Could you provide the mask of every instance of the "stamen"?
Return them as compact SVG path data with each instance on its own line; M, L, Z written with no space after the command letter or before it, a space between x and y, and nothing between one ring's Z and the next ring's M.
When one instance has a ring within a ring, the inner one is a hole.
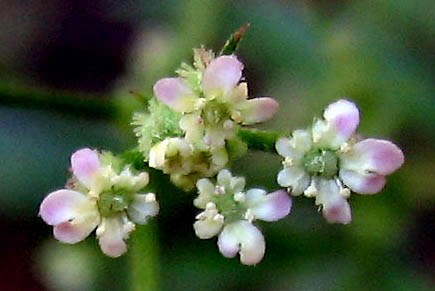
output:
M311 198L316 196L317 194L317 188L316 188L314 180L312 180L310 186L304 191L304 195L307 197Z
M215 193L217 195L224 195L226 193L225 188L224 186L218 186L220 185L216 186L214 194Z
M241 203L245 202L246 198L246 196L243 192L239 192L233 195L235 196L233 197L234 201Z
M283 166L286 167L290 167L294 165L294 160L289 157L285 157L284 161L282 163Z
M247 209L247 210L244 217L250 222L252 222L255 218L255 217L251 209Z

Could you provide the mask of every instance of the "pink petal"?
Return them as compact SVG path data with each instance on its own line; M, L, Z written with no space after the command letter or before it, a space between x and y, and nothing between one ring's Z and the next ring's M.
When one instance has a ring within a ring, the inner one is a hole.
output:
M316 204L318 203L322 204L323 208L323 214L326 220L330 223L339 223L346 224L350 223L351 219L351 212L350 207L345 197L340 194L340 188L335 180L327 179L316 179L316 187L318 192L317 197Z
M360 172L374 173L382 175L387 175L397 170L404 162L404 154L396 145L386 140L372 139L366 139L359 142L354 145L351 150L341 155L341 167L343 168Z
M190 88L179 78L163 78L156 82L154 86L154 93L158 100L168 106L172 109L179 112L190 112L194 109L193 107L194 103L197 98Z
M235 56L221 56L212 61L206 69L203 76L202 83L202 87L204 92L206 96L217 94L226 94L236 86L240 79L242 75L243 65Z
M70 190L63 189L51 193L45 198L41 204L39 214L46 223L50 225L56 225L62 223L67 222L75 218L78 214L78 209L84 204L89 203L89 202L85 195L79 192Z
M104 218L102 224L98 227L97 232L98 237L101 250L107 255L115 258L120 256L127 251L127 246L124 240L128 238L129 234L134 228L134 224L128 222L132 227L126 227L123 221L120 216L113 216Z
M292 202L287 192L283 190L279 190L268 194L263 190L259 189L252 189L247 192L246 196L246 200L245 204L252 212L256 218L266 221L276 221L283 218L289 214L291 209Z
M83 240L96 228L96 224L90 225L89 226L82 224L74 224L70 222L64 222L54 227L53 232L55 238L62 242L70 244L74 244Z
M99 156L97 152L88 148L84 148L79 150L72 154L71 159L71 165L73 173L78 179L79 181L87 187L90 188L92 177L97 170L100 166Z
M241 115L242 113L243 124L248 125L256 123L263 122L272 118L278 110L279 106L278 102L271 98L267 97L257 98L251 99L242 104L244 105L244 108L240 109Z
M218 239L218 246L219 250L224 257L231 258L235 257L239 251L239 244L237 240L234 236L229 233L229 229L227 225L219 236Z
M239 252L240 254L240 262L247 265L254 265L261 261L265 252L265 243L264 238L259 229L246 220L241 220L236 222L226 225L220 234L218 240L218 246L220 251L225 257L232 258Z
M99 216L97 207L94 203L87 199L87 197L81 193L70 190L58 190L48 195L41 204L39 213L44 221L50 225L54 225L54 236L59 240L63 242L72 244L80 241L87 237L95 228L99 222Z
M348 202L344 199L340 199L330 204L323 208L323 214L326 220L330 223L336 223L347 224L351 222L351 210Z
M386 182L385 176L376 174L361 174L355 171L342 169L339 173L340 178L346 186L347 186L353 191L360 194L374 194L382 190Z
M340 136L343 142L349 139L355 131L359 123L359 111L355 104L347 100L342 99L331 104L327 107L323 114L325 119L335 130L336 134Z

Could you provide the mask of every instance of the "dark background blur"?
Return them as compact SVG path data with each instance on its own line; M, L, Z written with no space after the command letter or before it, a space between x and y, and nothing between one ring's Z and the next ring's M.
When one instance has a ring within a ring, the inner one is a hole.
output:
M230 33L246 22L252 23L237 55L245 62L245 75L250 84L250 96L274 96L281 105L279 115L265 127L290 131L308 125L328 103L344 96L358 103L362 117L359 133L393 140L404 149L406 157L405 166L389 178L387 186L379 195L351 197L353 220L348 226L326 224L310 199L294 198L294 211L288 218L273 224L261 223L267 242L266 257L257 267L247 267L219 255L215 240L202 241L194 237L192 225L196 211L192 205L192 194L174 192L172 187L158 193L162 213L150 227L156 229L155 239L159 248L160 264L149 268L160 269L160 288L164 290L431 290L435 287L435 107L435 2L431 0L335 1L320 0L276 1L188 1L78 0L24 1L0 0L0 229L3 238L0 244L0 290L124 290L128 285L127 256L114 261L101 255L94 236L75 246L62 245L52 238L51 229L37 217L39 203L47 193L62 187L66 180L70 153L84 145L119 152L133 146L135 141L129 125L131 112L142 108L134 94L150 95L153 83L160 78L171 75L181 61L191 62L191 47L205 45L218 51ZM276 189L275 176L280 166L279 159L264 153L251 153L233 165L234 172L248 176L248 185Z

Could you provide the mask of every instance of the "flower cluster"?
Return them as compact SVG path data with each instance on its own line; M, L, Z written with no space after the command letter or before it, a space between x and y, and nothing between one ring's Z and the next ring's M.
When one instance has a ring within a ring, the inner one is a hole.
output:
M245 192L245 179L241 177L233 177L229 171L225 169L218 172L216 185L206 178L201 179L197 182L197 186L199 193L198 197L194 200L194 205L199 208L205 210L196 217L197 221L194 224L195 234L202 239L207 239L215 236L219 234L218 241L218 247L221 253L226 257L232 258L240 252L240 260L243 264L252 265L256 264L263 258L265 250L265 243L263 235L257 227L251 223L257 219L267 221L276 221L288 215L291 208L291 200L286 191L280 190L267 194L263 189L251 189Z
M386 181L385 176L391 174L401 166L404 161L404 155L398 147L389 141L369 138L360 140L354 133L359 123L359 112L354 103L346 100L340 100L329 105L324 112L323 119L316 120L310 130L295 130L290 138L281 138L277 140L276 145L277 152L285 158L283 162L284 168L278 175L277 182L284 187L288 187L293 196L303 194L308 197L316 197L315 203L322 207L324 217L328 222L348 224L351 220L351 214L350 207L346 199L350 196L351 191L362 194L373 194L379 192L384 186Z
M149 139L145 141L142 137L146 135L143 130L144 126L148 128L149 120L154 124L162 124L158 121L163 117L151 113L147 116L137 115L133 124L139 127L135 130L145 146L140 146L151 166L171 175L171 179L176 185L186 189L191 189L199 177L212 177L220 170L225 167L229 160L228 142L238 140L236 135L239 125L250 125L268 120L275 114L278 108L278 103L271 98L267 97L248 99L247 82L241 82L243 65L235 55L214 57L212 52L201 49L195 49L194 68L184 63L178 72L179 77L173 78L163 78L154 85L154 94L159 102L169 107L175 113L169 120L178 122L179 128L173 130L172 136L166 136L154 144L150 144ZM181 129L182 135L178 134Z
M257 220L276 221L290 214L292 202L288 192L295 196L303 194L314 199L328 222L346 224L351 221L351 210L347 201L352 191L362 194L375 194L385 186L387 176L399 168L404 163L404 155L396 145L386 140L372 139L362 139L354 133L359 123L359 112L355 104L346 100L340 100L329 105L324 112L322 119L316 119L311 128L295 130L290 137L277 138L277 133L266 134L240 127L256 124L270 119L278 110L278 103L271 98L265 97L249 99L247 83L242 79L243 65L235 55L223 55L216 57L214 53L201 48L194 50L194 61L192 66L183 63L177 72L178 77L160 79L153 87L154 97L147 101L148 112L134 113L133 123L138 141L138 149L124 153L120 158L86 148L76 151L71 157L72 176L65 188L52 192L42 201L39 214L47 224L52 225L55 238L63 242L72 244L84 240L95 228L101 249L107 256L118 257L127 251L126 241L137 224L145 224L149 218L158 214L159 206L154 193L143 193L149 181L148 173L132 170L146 168L146 164L169 175L172 182L184 190L197 189L199 193L193 204L201 210L193 225L196 235L201 239L209 239L216 236L219 250L225 257L232 258L239 254L241 263L248 265L254 265L261 261L265 252L265 240L262 233L254 223ZM273 151L274 146L283 159L283 168L277 175L277 184L288 189L271 192L256 188L245 191L245 177L233 177L226 168L233 159L246 153L247 148ZM239 32L232 40L238 42L243 33Z
M125 241L129 236L130 232L135 229L135 224L145 224L149 217L157 215L159 207L154 193L139 194L149 181L148 173L143 172L135 176L127 166L117 174L116 158L110 155L99 154L95 151L85 148L75 152L71 157L71 166L73 175L67 185L67 189L63 189L52 192L45 198L40 207L40 215L46 223L53 226L54 236L59 240L65 243L73 244L85 239L96 227L96 234L99 240L100 247L105 254L112 257L119 257L128 250Z

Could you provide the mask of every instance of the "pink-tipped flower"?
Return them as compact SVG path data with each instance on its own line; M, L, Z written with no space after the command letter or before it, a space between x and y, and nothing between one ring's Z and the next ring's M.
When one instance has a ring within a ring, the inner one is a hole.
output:
M134 176L128 168L117 174L110 164L103 164L99 155L96 151L85 148L77 151L71 157L71 165L73 176L72 189L63 189L52 192L41 203L39 214L47 224L52 225L55 238L62 242L72 244L82 241L96 228L101 250L107 255L113 257L120 257L127 249L125 241L128 237L130 232L135 228L135 223L144 224L149 217L157 215L159 208L158 204L153 193L143 194L136 193L148 184L148 173L142 173Z
M221 253L226 257L231 258L240 253L240 260L243 264L250 265L254 265L260 262L264 256L265 248L265 241L261 232L253 223L256 219L267 221L276 221L288 215L291 208L291 200L286 191L280 190L272 193L268 193L261 189L251 189L244 193L245 182L245 178L233 177L229 171L225 169L219 172L216 185L208 179L200 179L197 183L199 194L194 201L195 206L205 210L196 217L197 221L194 224L195 234L202 239L207 239L218 235L218 247Z
M181 128L185 131L187 140L192 143L202 142L209 146L219 147L224 146L225 140L232 137L236 128L232 124L239 124L248 125L262 122L272 118L278 109L279 105L274 99L267 97L256 98L248 100L247 83L240 83L242 75L243 65L235 55L221 56L210 61L205 68L197 72L198 78L197 82L190 82L184 77L160 79L154 86L154 93L158 100L168 106L175 111L185 114L180 122Z
M295 130L291 138L281 138L277 140L276 147L279 154L285 158L283 162L284 168L278 175L277 182L284 187L288 187L293 195L303 194L308 197L315 197L317 205L322 206L324 216L328 222L348 224L351 220L351 212L347 199L350 195L350 190L362 194L373 194L379 192L385 185L385 176L390 174L397 170L404 163L404 156L401 150L394 144L389 141L376 139L367 139L358 141L354 134L359 122L359 112L355 104L347 100L340 100L329 105L323 115L324 119L316 120L311 130Z

